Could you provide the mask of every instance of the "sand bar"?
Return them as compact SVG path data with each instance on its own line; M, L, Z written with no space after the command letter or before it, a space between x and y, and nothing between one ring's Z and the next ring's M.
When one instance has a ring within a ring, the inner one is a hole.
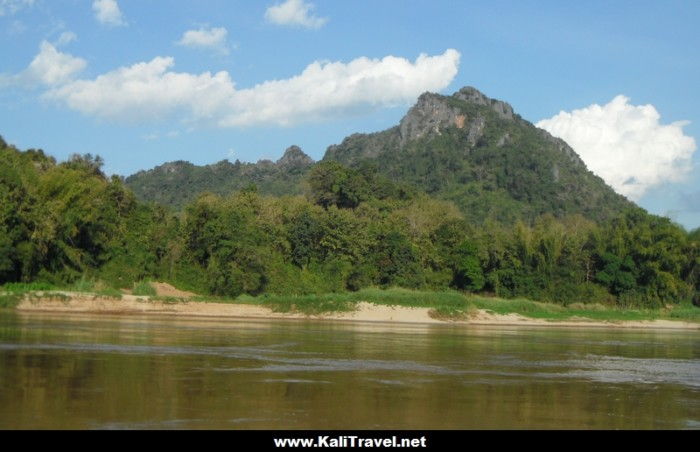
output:
M529 318L516 314L501 315L480 310L464 320L441 320L431 317L429 308L422 308L380 305L367 302L358 303L356 311L329 313L315 315L276 312L267 307L258 305L205 302L183 302L171 303L160 301L152 301L145 297L126 295L119 299L102 298L90 295L63 292L71 299L27 298L17 306L17 310L23 312L40 312L131 315L142 315L146 314L191 317L250 319L306 319L404 324L428 324L521 326L596 328L635 328L700 330L700 323L665 320L639 321L596 321L584 319L575 319L563 321L553 321Z

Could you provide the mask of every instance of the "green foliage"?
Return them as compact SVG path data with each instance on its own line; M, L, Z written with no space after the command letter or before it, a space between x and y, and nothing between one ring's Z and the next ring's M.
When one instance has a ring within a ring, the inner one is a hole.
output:
M58 289L54 285L46 283L40 282L34 282L30 283L7 283L1 286L0 287L0 292L18 294L23 294L28 293L34 291L50 291Z
M293 165L286 165L282 162L261 161L257 163L243 163L237 160L233 163L224 160L215 164L199 167L183 161L167 163L150 171L143 171L127 178L125 182L140 200L157 204L180 210L196 200L199 195L206 192L222 195L229 195L237 191L254 189L260 194L280 196L301 194L303 190L302 180L308 172L311 162Z
M14 308L22 301L23 295L15 293L4 293L0 292L0 309L9 309Z
M362 202L370 198L370 187L367 180L358 172L335 162L322 162L313 167L309 175L308 180L311 190L311 195L313 202L325 208L333 205L340 208L355 208Z
M478 253L477 245L469 241L465 241L456 249L456 257L453 270L454 274L454 283L456 287L473 292L481 291L486 283Z
M281 309L321 310L313 304L327 296L342 310L369 296L387 303L423 303L439 316L465 316L471 303L453 289L511 299L530 299L554 303L542 312L573 305L665 310L669 306L686 306L684 315L693 316L692 302L700 303L700 249L697 230L689 233L668 220L635 208L601 214L597 222L571 211L587 212L594 204L571 209L565 196L552 200L558 186L555 179L536 168L529 169L537 176L523 176L528 166L544 164L544 157L515 156L515 150L493 144L504 130L531 149L547 144L522 125L498 122L486 126L480 143L470 143L463 130L449 129L422 142L408 143L416 159L375 160L350 158L354 138L333 152L351 161L353 168L331 160L318 165L284 166L309 187L308 196L268 197L264 181L253 182L259 190L241 190L227 196L202 194L177 215L163 207L139 202L118 177L107 178L101 171L102 159L86 155L59 164L39 150L21 151L3 144L0 150L0 284L8 305L24 293L59 288L119 298L121 288L134 288L134 293L153 297L156 291L144 281L169 281L189 291L231 299L248 296L277 303ZM549 150L544 153L558 162L560 176L588 184ZM422 185L433 197L403 188L406 182ZM468 201L472 197L501 203L497 209ZM540 306L513 302L514 310L545 309ZM455 152L454 143L469 148L468 158ZM378 154L389 155L390 144L377 147ZM503 166L493 174L483 168L498 166L499 157ZM362 138L363 147L378 138ZM474 215L483 215L480 225L475 224ZM392 173L399 182L391 181L384 175ZM496 156L485 155L490 148Z
M308 266L312 259L317 259L321 257L320 243L323 236L323 228L319 221L311 214L310 210L304 210L293 222L289 230L289 240L291 248L291 256L292 262L302 268Z
M140 281L134 285L132 292L133 295L140 296L146 296L155 297L157 294L156 289L152 286L150 282L146 281Z
M471 223L480 224L487 218L511 224L519 219L531 221L545 213L550 213L558 217L577 214L599 221L609 220L631 204L612 190L599 178L589 172L583 163L566 144L519 118L505 119L498 115L488 103L483 105L469 102L454 96L448 97L433 95L434 105L444 105L452 111L460 113L466 122L462 128L450 124L439 127L432 123L425 125L426 132L407 140L402 126L371 134L355 134L345 139L341 144L328 149L324 161L333 161L356 168L369 164L375 166L380 174L436 197L454 202Z
M272 309L277 312L298 312L309 315L320 314L330 312L344 312L353 311L356 307L356 303L352 294L343 294L321 295L309 294L311 295L287 295L283 296L267 295L263 295L257 302Z
M391 286L398 286L410 288L418 288L424 286L424 279L423 270L420 266L417 250L408 240L405 236L398 232L392 231L380 238L376 252L376 265L378 269L378 283L384 287Z
M95 281L91 279L87 278L83 275L80 279L76 281L69 287L71 291L78 292L93 292L95 288Z
M636 287L636 280L638 271L632 257L628 255L623 259L610 253L605 253L601 256L602 268L596 275L596 280L610 289L611 293L615 295L619 295L625 292L632 290Z

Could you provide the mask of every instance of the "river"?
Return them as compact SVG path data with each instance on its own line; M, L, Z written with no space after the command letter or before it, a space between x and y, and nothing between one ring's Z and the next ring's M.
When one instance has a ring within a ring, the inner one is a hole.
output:
M312 321L234 321L127 316L21 314L0 311L0 429L602 429L700 429L700 331L682 331L487 327L436 325L392 325Z

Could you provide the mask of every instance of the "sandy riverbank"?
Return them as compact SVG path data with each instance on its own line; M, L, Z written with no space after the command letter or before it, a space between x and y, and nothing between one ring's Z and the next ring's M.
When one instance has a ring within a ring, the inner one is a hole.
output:
M584 320L551 321L529 318L516 314L499 315L480 310L476 312L467 319L456 321L436 319L430 316L430 308L419 308L379 305L365 302L359 303L356 311L330 313L319 315L307 315L299 313L280 313L263 306L256 305L203 302L186 302L170 303L159 301L151 301L146 297L126 295L119 300L65 292L71 299L25 299L16 308L22 312L95 313L130 315L142 315L146 314L191 317L205 317L243 319L311 319L341 321L374 322L405 324L450 324L512 326L543 326L588 328L594 327L627 328L677 329L700 330L700 324L680 321L663 320L611 322Z

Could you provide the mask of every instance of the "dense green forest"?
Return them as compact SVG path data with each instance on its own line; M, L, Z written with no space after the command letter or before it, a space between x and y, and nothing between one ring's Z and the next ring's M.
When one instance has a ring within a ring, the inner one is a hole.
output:
M61 287L87 277L117 288L128 288L145 279L158 279L203 294L235 297L241 294L306 294L353 291L369 287L400 287L433 290L453 289L509 297L523 297L560 303L600 303L625 307L652 307L700 301L700 232L689 232L665 218L654 216L632 206L606 220L594 221L579 214L555 215L549 213L512 222L486 218L480 224L467 217L460 206L387 177L371 166L360 169L329 160L316 164L303 174L303 193L293 196L265 196L253 184L226 196L204 193L180 211L139 201L119 176L105 177L100 157L76 155L60 163L40 150L21 151L0 139L0 285L13 282L44 282Z
M213 165L198 166L186 161L169 162L149 171L141 171L127 178L125 183L143 201L152 202L180 210L196 199L199 193L205 192L226 195L253 185L262 193L276 196L302 194L304 177L314 162L296 146L291 146L285 152L282 158L275 162L264 160L257 163L244 163L237 160L233 163L225 159Z

